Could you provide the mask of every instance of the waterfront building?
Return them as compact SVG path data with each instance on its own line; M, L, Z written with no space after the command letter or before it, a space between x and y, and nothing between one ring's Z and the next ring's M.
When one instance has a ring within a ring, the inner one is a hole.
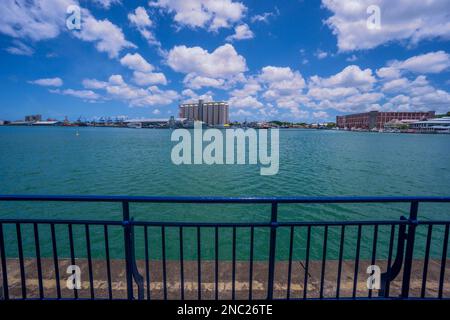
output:
M410 124L410 128L417 132L432 133L450 133L450 117L444 117L440 118L436 118L423 121L418 121Z
M42 120L42 116L39 114L35 114L37 115L29 115L25 116L25 122L35 122L40 121Z
M369 112L339 116L336 116L336 124L338 128L345 129L363 129L367 130L378 129L382 129L387 122L394 120L424 120L434 118L435 114L435 111L421 112L387 112L371 111Z
M189 121L201 121L205 123L210 126L223 126L229 123L229 108L228 103L222 101L218 102L204 102L203 100L199 100L198 103L193 103L181 104L179 107L179 114L180 118L185 118Z

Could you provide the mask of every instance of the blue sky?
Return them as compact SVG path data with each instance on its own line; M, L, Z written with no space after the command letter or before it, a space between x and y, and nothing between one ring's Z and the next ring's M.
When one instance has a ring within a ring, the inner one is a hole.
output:
M178 113L178 103L200 98L229 101L231 120L269 120L276 119L300 122L333 121L336 115L371 110L401 111L434 110L440 113L450 111L450 22L450 5L447 0L421 1L352 0L346 1L329 0L315 1L173 0L130 1L118 0L49 0L43 1L5 0L0 2L0 119L17 120L28 114L40 113L46 118L69 119L119 116L165 118ZM67 8L72 5L79 6L81 17L80 29L69 30L66 23L68 17ZM375 4L380 16L371 8Z

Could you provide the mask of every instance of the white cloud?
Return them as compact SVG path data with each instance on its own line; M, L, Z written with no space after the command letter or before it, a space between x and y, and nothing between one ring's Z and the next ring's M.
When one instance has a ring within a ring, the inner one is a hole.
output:
M168 64L173 70L184 73L194 73L198 75L214 78L220 77L225 78L241 73L247 70L246 62L244 57L238 54L231 44L226 44L217 48L211 53L200 47L196 47L176 46L169 51L167 62Z
M375 77L372 74L372 70L368 68L363 70L361 70L359 66L355 65L349 65L340 72L328 78L323 78L316 76L311 77L312 82L320 86L329 87L353 87L364 90L369 90L376 81Z
M156 45L161 51L161 44L156 38L153 32L151 29L154 25L153 21L150 18L147 12L144 7L137 7L133 13L129 13L128 18L132 25L134 25L143 37L147 40L150 45Z
M407 70L412 72L421 73L439 73L446 70L450 67L450 55L443 51L439 51L435 52L432 52L425 54L414 56L404 61L396 61L390 65L392 67Z
M133 81L137 84L141 86L145 86L155 84L160 84L165 85L167 84L167 80L164 74L163 73L155 72L146 73L137 71L133 72Z
M13 0L5 0L1 2L2 13L0 16L0 32L14 38L18 38L36 41L46 40L56 38L62 32L69 31L66 26L67 8L71 5L79 5L78 1L74 0L47 0L43 1ZM70 32L76 37L84 41L94 42L98 51L107 53L109 57L115 58L121 50L125 48L134 47L134 45L126 40L121 29L106 19L102 20L98 20L86 9L81 10L82 21L81 30Z
M85 87L87 89L104 89L108 84L108 82L101 81L94 79L85 79L82 81L83 87Z
M34 49L27 45L26 45L20 41L14 40L12 46L8 47L5 49L8 53L16 55L29 56L33 55L34 51Z
M179 96L177 92L173 90L162 90L153 85L147 88L143 88L137 87L127 84L121 74L114 74L109 77L108 81L102 81L95 79L87 79L83 80L83 85L85 88L100 89L106 91L106 98L120 100L127 103L129 106L136 107L143 107L159 105L166 105L171 103L175 100L179 98ZM158 83L162 82L161 78L152 81L148 81L149 84ZM165 77L156 73L151 73L150 75L157 77ZM134 74L139 73L139 71L135 71ZM149 74L144 75L149 77Z
M189 97L182 102L184 103L195 102L201 99L201 100L208 101L213 101L213 93L210 91L200 95L195 92L191 89L186 89L182 91L182 96Z
M133 70L143 72L151 72L154 68L151 64L146 61L139 53L132 54L129 53L120 59L120 63L124 66L125 66Z
M187 26L193 28L199 27L201 28L205 28L211 31L215 31L221 28L228 28L239 21L243 18L247 9L243 3L230 0L157 0L148 2L150 6L160 8L174 15L174 19L177 24L181 26Z
M3 0L1 3L0 28L0 32L12 37L29 39L35 41L50 39L57 37L65 25L66 14L66 10L69 5L77 4L77 1L67 0L53 0L33 2L25 0Z
M203 87L212 87L219 88L223 86L225 82L226 81L222 79L218 79L207 77L201 76L197 76L191 73L184 78L183 82L186 87L194 89L199 89Z
M110 58L116 58L121 50L125 48L137 48L134 44L126 40L121 28L111 23L108 19L100 20L95 19L92 15L89 14L84 16L82 21L81 30L73 33L75 36L82 40L90 42L94 42L98 51L107 53Z
M449 17L450 11L450 7L447 0L420 1L400 0L395 1L385 0L348 0L344 1L336 0L322 0L322 3L325 8L331 11L332 16L326 20L326 23L337 37L339 51L346 51L368 49L393 41L406 41L413 45L425 39L440 38L445 40L450 38L450 22ZM375 5L379 6L381 15L381 25L380 29L369 29L366 22L370 15L367 12L367 8L371 5Z
M240 40L250 39L254 38L254 33L252 32L247 24L244 24L236 26L234 30L235 32L234 34L227 37L226 39L227 41Z
M316 57L320 60L326 58L328 55L328 53L319 49L315 54Z
M276 6L274 12L263 12L265 13L255 15L251 17L251 23L260 22L268 23L271 18L273 18L277 17L280 13L278 8Z
M381 78L388 79L399 78L400 76L400 71L398 68L392 67L383 67L381 68L376 70L376 74Z
M316 111L318 112L313 112L313 117L317 119L325 120L329 118L330 117L328 113L323 111Z
M173 70L187 74L184 81L186 86L197 89L203 86L211 86L216 87L224 83L223 89L228 88L237 82L244 80L243 74L247 69L245 58L237 53L232 44L226 44L217 48L211 53L200 47L196 47L176 46L168 52L167 63Z
M247 96L242 98L240 97L231 97L229 100L229 105L233 108L248 108L255 109L262 108L263 104L259 101L258 101L256 97L251 96Z
M102 96L98 94L91 90L79 90L69 89L61 90L58 89L54 90L50 90L50 92L65 95L71 96L92 102L93 101L101 100Z
M38 85L42 86L59 87L63 85L63 81L61 78L57 77L53 78L44 78L31 81L29 81L29 83Z
M109 9L113 4L120 4L121 2L121 0L93 0L95 3L99 5L105 9Z
M154 70L154 66L148 63L140 54L136 53L134 54L128 54L123 57L120 61L122 65L127 67L132 70L134 70L133 75L133 81L137 84L141 86L146 86L154 84L160 84L167 85L167 80L164 74L157 72L151 72Z

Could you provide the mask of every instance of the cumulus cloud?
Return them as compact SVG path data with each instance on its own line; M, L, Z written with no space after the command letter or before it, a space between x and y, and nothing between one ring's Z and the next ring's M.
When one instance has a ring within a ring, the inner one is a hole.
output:
M151 64L146 61L139 53L132 54L129 53L120 59L120 63L124 66L125 66L135 71L146 72L150 72L155 69L154 68Z
M210 91L207 92L203 94L198 94L191 89L186 89L182 91L182 95L185 97L188 97L181 103L186 103L195 102L201 99L207 102L208 101L213 101L213 93Z
M133 75L133 81L137 84L141 86L146 86L154 84L160 84L167 85L167 80L164 74L159 72L151 72L154 70L154 66L148 63L140 54L136 53L134 54L128 54L120 59L120 63L124 66L128 67L129 69L134 70Z
M53 78L44 78L31 81L29 81L29 83L38 85L43 86L55 87L59 87L63 85L63 81L61 78L57 77Z
M250 39L254 38L254 33L252 32L247 24L244 24L236 26L234 30L235 32L234 34L227 37L226 40L228 41L241 40Z
M71 5L79 5L78 1L74 0L54 0L38 1L16 0L6 0L2 2L2 13L0 16L0 32L14 38L30 40L34 42L56 38L61 32L68 31L66 27L67 8ZM107 53L110 58L115 58L122 49L127 48L134 47L134 45L125 39L122 29L112 23L108 19L98 20L86 9L81 9L82 21L81 30L70 32L76 37L84 41L93 42L98 51Z
M169 51L167 62L168 64L173 70L184 73L194 73L198 75L214 78L219 77L226 78L243 72L247 70L246 62L244 57L238 54L231 44L226 44L217 48L211 53L200 47L196 47L176 46Z
M137 84L141 86L145 86L155 84L160 84L165 85L167 84L167 80L164 74L159 72L152 72L148 73L136 71L134 72L133 73L133 81Z
M134 13L129 13L128 18L130 22L139 32L147 41L150 45L154 45L158 47L161 53L163 51L161 47L161 43L157 40L152 29L151 29L154 25L153 21L150 18L147 12L144 7L137 7L134 11Z
M344 1L336 0L322 0L322 5L333 14L325 22L337 37L339 51L346 51L368 49L393 41L405 41L413 45L425 39L437 38L446 40L450 38L450 22L449 18L450 11L450 7L447 0L420 1L400 0L396 1L382 0L348 0ZM367 8L371 5L376 5L380 8L381 18L381 25L380 29L369 29L366 22L370 15L367 12Z
M102 81L95 79L85 79L82 84L87 88L93 88L104 90L108 98L124 101L133 107L140 107L160 105L166 105L171 103L179 97L178 93L173 90L162 90L154 85L147 88L136 87L127 83L120 74L114 74L109 77L107 81ZM156 81L149 81L152 83Z
M95 19L92 15L83 16L81 30L73 33L79 39L90 42L94 42L98 51L107 53L110 58L117 58L121 50L125 48L137 48L134 44L126 40L121 28L111 23L108 19L100 20Z
M327 78L323 78L316 76L312 77L311 79L313 83L319 86L330 87L352 87L364 90L369 90L376 81L376 80L372 73L372 70L368 68L361 70L359 66L355 65L349 65L340 72L334 75Z
M391 67L406 70L417 73L439 73L449 68L450 66L450 55L443 51L438 51L436 52L432 52L425 54L415 56L403 61L397 61L391 64Z
M156 0L148 2L150 6L159 8L171 14L174 14L174 21L180 26L185 26L193 28L205 28L211 31L216 31L221 28L228 28L239 21L243 18L247 9L243 3L230 0Z
M200 47L196 47L176 46L169 51L167 58L167 64L175 71L187 74L185 78L184 82L187 87L191 87L197 89L203 86L211 86L216 87L226 82L227 86L233 84L243 78L243 74L247 69L246 61L244 57L238 54L231 44L226 44L217 48L211 53Z

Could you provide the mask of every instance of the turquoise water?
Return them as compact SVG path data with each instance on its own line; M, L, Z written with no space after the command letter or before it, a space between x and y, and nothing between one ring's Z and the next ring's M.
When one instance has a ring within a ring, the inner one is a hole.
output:
M258 165L173 165L169 155L175 143L170 141L171 130L158 130L110 128L15 127L0 127L0 194L58 194L139 195L287 196L394 195L450 195L450 135L388 134L314 130L280 130L280 169L278 175L261 177ZM131 204L131 212L136 220L229 221L268 221L271 209L266 205L169 205ZM408 205L280 205L280 220L298 220L302 221L323 220L397 219L408 212ZM79 218L120 220L122 208L117 204L24 203L1 203L0 217ZM450 205L425 204L420 206L420 217L427 219L450 219ZM268 237L267 230L257 230L256 257L264 260L267 253ZM176 260L178 252L178 230L168 228L167 233L168 257ZM213 256L213 230L202 230L202 257L209 258ZM220 229L221 258L231 258L231 230ZM248 258L248 230L238 230L238 259ZM185 254L189 257L196 257L195 230L187 229L185 235ZM92 227L92 238L94 255L102 256L104 245L101 230ZM314 258L321 258L323 229L313 230L312 254ZM157 259L160 254L160 230L150 229L151 256ZM287 257L288 230L279 229L278 253L280 260ZM304 254L305 230L297 229L295 236L294 255L301 258ZM337 255L339 228L330 228L328 255L332 258ZM110 233L113 255L122 256L121 231L112 229ZM9 255L16 255L15 229L5 225ZM67 228L61 227L58 231L58 244L61 254L67 253ZM32 255L34 251L32 229L23 228L26 253ZM75 229L77 255L84 255L84 233L81 227ZM388 229L380 228L379 253L382 257L387 249ZM40 229L44 254L51 254L48 230L43 225ZM372 231L366 228L362 254L370 256ZM356 230L349 228L346 232L346 247L351 257ZM142 255L143 230L136 230L137 255ZM439 242L443 231L438 228L433 232L433 241ZM439 246L433 242L433 255L440 255ZM419 228L419 247L426 230Z

